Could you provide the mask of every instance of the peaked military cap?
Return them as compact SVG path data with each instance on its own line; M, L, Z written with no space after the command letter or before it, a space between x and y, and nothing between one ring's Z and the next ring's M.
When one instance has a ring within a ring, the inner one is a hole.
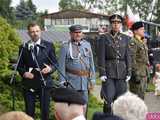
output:
M80 25L73 25L69 27L70 32L81 32L82 30L82 26Z
M115 21L122 22L123 20L122 16L121 16L117 14L114 14L110 16L109 19L110 23L114 22Z
M137 21L139 22L136 22L132 25L131 30L133 31L138 29L142 27L144 27L144 23L141 21Z

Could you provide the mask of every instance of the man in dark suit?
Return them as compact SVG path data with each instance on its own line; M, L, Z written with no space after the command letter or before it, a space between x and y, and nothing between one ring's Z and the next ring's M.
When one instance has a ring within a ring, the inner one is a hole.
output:
M99 42L99 59L100 77L101 81L102 79L102 84L101 95L105 100L106 101L104 104L104 112L109 113L111 113L112 112L111 107L111 105L116 98L125 92L126 92L127 88L127 86L126 79L127 81L130 79L131 65L131 60L129 52L129 42L130 38L127 36L121 33L120 30L122 26L122 18L120 15L116 14L115 14L111 16L110 16L109 20L111 24L112 28L110 32L106 33Z
M24 99L25 103L26 113L34 118L35 110L35 102L37 98L40 100L41 118L43 120L48 120L49 118L49 109L50 97L49 92L53 84L52 78L51 77L51 73L55 72L54 65L52 64L57 64L54 47L53 44L41 39L41 31L40 26L36 23L33 22L28 25L28 35L30 36L31 40L21 47L20 50L22 53L18 67L18 71L22 77L23 78L22 83L24 90Z

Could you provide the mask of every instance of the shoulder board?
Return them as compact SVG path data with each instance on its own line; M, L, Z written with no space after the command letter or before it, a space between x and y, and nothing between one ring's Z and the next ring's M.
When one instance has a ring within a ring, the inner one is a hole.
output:
M68 41L62 41L62 46L64 44L68 44L70 42Z
M134 46L136 43L135 44L136 41L132 38L130 41L130 46Z
M120 34L125 36L128 37L130 36L124 33L125 32L120 32Z
M133 37L132 36L125 34L127 33L120 32L121 35L127 37L130 41Z

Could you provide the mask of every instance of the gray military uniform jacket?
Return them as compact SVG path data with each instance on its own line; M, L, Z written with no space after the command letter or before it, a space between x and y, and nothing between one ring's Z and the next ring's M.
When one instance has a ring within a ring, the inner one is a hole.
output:
M79 46L77 43L73 42L70 41L63 44L60 51L59 64L60 69L63 75L67 76L66 77L76 90L88 90L88 83L91 82L92 82L93 85L95 82L95 69L94 65L93 56L91 48L90 43L85 40L82 40L79 44ZM88 76L78 75L74 74L67 70L71 70L72 72L77 71L87 71L91 74ZM65 81L65 80L61 74L60 76L60 80L61 82Z
M111 33L106 33L106 35L98 42L100 42L99 45L99 62L100 76L107 76L107 78L114 79L125 79L126 77L131 75L131 58L129 48L129 42L130 38L127 36L121 33L117 33L114 37Z

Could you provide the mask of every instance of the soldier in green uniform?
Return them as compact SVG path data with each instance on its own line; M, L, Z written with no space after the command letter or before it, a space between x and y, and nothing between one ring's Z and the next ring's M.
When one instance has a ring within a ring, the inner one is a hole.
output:
M143 22L139 21L140 22L135 22L132 26L131 30L132 30L134 35L132 41L131 39L130 45L132 60L132 76L130 82L130 88L131 92L135 93L136 94L143 99L144 99L144 96L147 84L148 65L149 64L148 55L148 50L145 38L144 37L144 26Z

